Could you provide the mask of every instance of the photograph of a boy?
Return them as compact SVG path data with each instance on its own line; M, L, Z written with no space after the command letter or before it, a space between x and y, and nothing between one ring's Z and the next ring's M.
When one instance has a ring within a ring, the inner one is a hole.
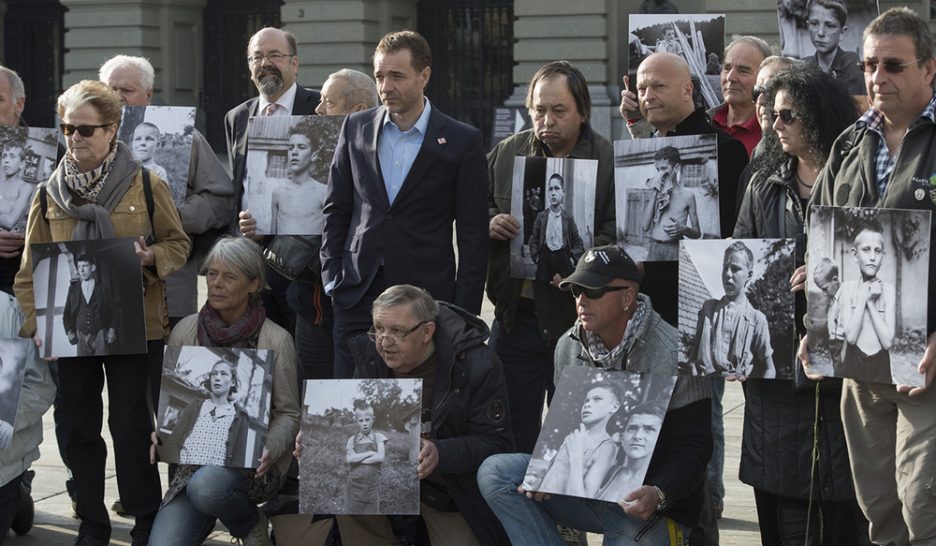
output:
M354 419L360 429L348 439L346 447L346 458L349 468L345 502L346 514L380 514L379 503L380 496L379 487L381 467L385 457L385 443L389 440L383 433L373 430L375 415L373 407L364 400L354 401Z
M829 308L828 327L831 336L840 333L844 336L841 360L851 376L874 382L892 383L889 351L894 342L896 313L896 290L895 285L877 276L886 256L883 227L877 219L869 219L857 230L850 251L861 275L860 279L842 282Z
M327 188L326 181L320 181L314 178L312 172L313 166L318 157L319 139L311 122L304 120L288 130L287 159L288 182L274 189L271 199L271 234L321 235L324 227L323 207Z
M566 211L564 182L561 173L553 173L547 181L546 192L548 207L538 213L535 219L528 243L531 258L536 266L536 279L547 283L555 281L554 277L558 275L560 280L573 272L576 264L584 252L584 244L572 214Z
M142 166L146 168L165 182L169 183L168 173L164 167L156 163L155 158L156 149L159 145L161 136L159 128L153 123L144 121L137 125L134 130L131 142L131 149L135 158L141 162Z
M841 356L843 333L836 323L835 330L830 330L829 317L830 308L840 286L840 279L839 268L827 257L822 257L813 272L812 284L818 290L810 290L809 296L810 304L807 309L805 324L810 341L814 347L823 348L828 352L835 370L835 375L840 375Z
M68 341L72 345L77 345L77 356L105 355L110 353L108 346L116 343L116 332L113 311L114 307L112 295L108 287L97 281L97 269L95 258L88 254L82 254L75 260L78 277L69 284L63 317L63 324Z
M666 146L657 151L653 156L654 166L658 175L646 180L646 187L653 191L652 206L645 209L642 224L643 230L651 241L647 261L677 261L679 254L678 241L684 237L700 238L702 234L700 230L695 195L683 187L681 180L681 170L682 160L679 152L674 146Z
M863 72L858 67L859 58L856 52L843 50L839 45L848 32L847 20L848 16L848 8L844 0L809 0L807 7L807 16L806 23L810 38L816 53L804 59L807 65L817 66L824 72L829 73L844 84L852 95L862 95L866 94Z
M616 459L618 448L608 431L609 420L621 409L622 401L621 396L615 387L608 383L597 383L587 391L580 412L580 424L565 437L537 489L542 491L579 497L596 498Z
M598 494L598 499L617 502L641 486L646 475L662 425L666 410L666 404L658 401L647 401L636 406L629 414L623 430L616 433L618 447L616 459L612 473L606 477L603 485Z
M726 248L723 259L721 278L725 295L719 299L710 299L704 302L699 312L694 339L688 358L698 374L720 373L731 379L745 379L749 376L764 378L775 378L776 372L772 357L773 353L767 319L763 313L751 305L747 293L748 285L752 278L754 263L754 254L743 241L735 241Z
M35 186L25 181L22 176L26 157L26 147L22 142L9 141L0 148L0 227L10 231L24 231L26 226L26 214Z

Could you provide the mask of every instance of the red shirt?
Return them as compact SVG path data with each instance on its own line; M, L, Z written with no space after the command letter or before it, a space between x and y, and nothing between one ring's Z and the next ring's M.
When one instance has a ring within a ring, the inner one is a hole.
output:
M756 113L749 118L745 123L727 126L727 117L728 105L724 104L718 107L711 119L712 124L717 128L740 141L745 147L750 158L753 150L760 141L762 134L761 128Z

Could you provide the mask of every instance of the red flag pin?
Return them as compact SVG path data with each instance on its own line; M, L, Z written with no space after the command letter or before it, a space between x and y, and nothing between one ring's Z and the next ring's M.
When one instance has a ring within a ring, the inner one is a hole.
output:
M438 144L442 145L446 144L447 140L443 137L441 137L437 139Z

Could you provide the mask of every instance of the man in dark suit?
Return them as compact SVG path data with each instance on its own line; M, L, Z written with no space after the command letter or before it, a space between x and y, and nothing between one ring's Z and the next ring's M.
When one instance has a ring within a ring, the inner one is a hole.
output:
M351 377L353 369L346 340L371 328L371 303L386 287L406 283L425 288L434 298L453 303L475 314L480 312L488 250L486 193L487 176L480 132L439 112L422 94L431 74L431 52L425 39L412 30L385 34L374 53L374 75L383 106L350 115L344 123L331 169L324 211L326 218L322 247L323 281L327 292L332 296L334 309L335 377ZM457 272L452 240L452 221L457 224L458 265Z

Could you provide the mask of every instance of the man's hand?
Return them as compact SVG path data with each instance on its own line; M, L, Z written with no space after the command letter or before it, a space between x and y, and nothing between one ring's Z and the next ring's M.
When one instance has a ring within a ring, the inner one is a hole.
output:
M0 231L0 258L13 258L19 256L24 245L25 237L23 233L10 231Z
M150 464L155 464L157 461L157 451L158 439L156 431L152 431L150 436L151 440L151 444L149 450L149 458Z
M653 486L643 485L625 497L623 501L618 502L626 514L644 520L648 520L656 511L660 498Z
M553 275L553 276L550 282L551 286L560 290L567 292L571 290L571 286L564 287L560 287L560 284L565 280L562 276L557 273Z
M155 265L155 254L147 245L143 236L140 236L134 244L136 254L140 259L142 265L150 267Z
M421 449L418 456L418 464L417 468L418 478L421 480L429 476L437 466L439 461L439 456L437 447L431 440L421 439Z
M808 336L803 336L800 343L797 355L802 364L803 370L807 378L816 381L820 381L825 379L825 376L811 371L810 363L810 359L808 347Z
M624 75L622 80L624 88L621 92L621 102L619 108L622 117L627 121L629 121L633 112L637 111L639 107L636 94L630 90L629 83L629 75Z
M667 217L662 224L662 229L669 237L674 239L682 236L687 229L687 225L676 220L671 217Z
M492 218L489 223L489 237L492 239L506 241L511 240L519 234L520 224L514 217L506 213L500 213Z
M303 448L301 441L302 434L301 430L297 435L295 441L293 455L297 460L297 461L301 459Z
M791 292L796 292L804 290L806 289L807 274L806 265L797 267L790 278Z
M272 463L270 457L269 450L264 447L261 458L259 460L260 465L256 468L255 475L257 477L261 477L265 475L268 471Z
M936 373L936 342L936 332L929 335L925 352L918 366L918 370L921 375L925 375L924 387L915 387L908 385L897 385L897 391L912 396L916 396L922 394L931 384Z
M239 228L243 236L250 238L256 241L262 239L262 235L258 235L256 231L257 225L249 210L239 211Z
M541 492L536 492L524 490L522 484L518 489L518 493L524 495L528 498L532 499L539 502L550 499L550 494Z

